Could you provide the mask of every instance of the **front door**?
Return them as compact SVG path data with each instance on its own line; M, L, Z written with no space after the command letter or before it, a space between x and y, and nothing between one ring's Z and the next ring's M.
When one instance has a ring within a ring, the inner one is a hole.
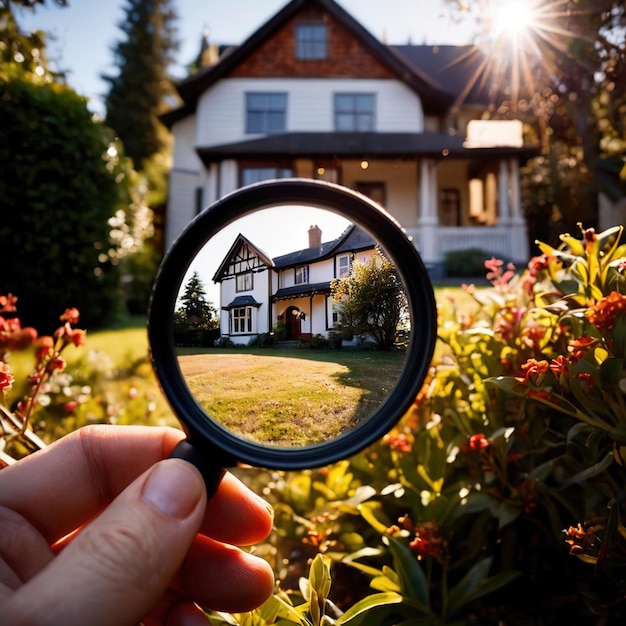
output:
M296 340L300 338L301 332L301 327L300 310L296 307L292 306L287 309L286 314L287 340Z

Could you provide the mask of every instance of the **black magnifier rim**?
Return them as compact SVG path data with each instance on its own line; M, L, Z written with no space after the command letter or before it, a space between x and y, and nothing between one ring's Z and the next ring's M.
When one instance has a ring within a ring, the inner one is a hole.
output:
M424 381L432 358L436 339L437 315L433 290L427 271L417 250L396 220L374 202L362 195L339 185L311 179L292 178L267 181L241 188L220 199L196 217L176 240L164 257L155 281L148 314L148 336L153 367L162 390L193 446L225 465L233 465L239 462L270 469L297 470L322 466L352 456L385 435L409 409ZM411 334L404 365L398 383L372 415L335 439L306 446L293 448L262 445L233 435L206 414L193 397L184 379L176 357L173 330L173 318L177 297L185 275L193 259L209 239L230 223L259 209L271 208L280 205L300 205L329 210L343 216L368 231L377 240L394 263L406 289L411 318Z

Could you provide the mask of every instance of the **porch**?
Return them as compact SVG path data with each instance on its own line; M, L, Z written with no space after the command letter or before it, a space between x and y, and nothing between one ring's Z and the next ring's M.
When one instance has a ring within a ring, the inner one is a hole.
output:
M486 259L494 257L513 262L518 265L527 263L528 257L528 249L525 224L521 223L516 225L478 226L480 227L464 226L460 227L435 225L424 225L415 229L407 229L407 234L412 238L429 271L436 272L442 268L447 253L460 250L477 249L483 251Z

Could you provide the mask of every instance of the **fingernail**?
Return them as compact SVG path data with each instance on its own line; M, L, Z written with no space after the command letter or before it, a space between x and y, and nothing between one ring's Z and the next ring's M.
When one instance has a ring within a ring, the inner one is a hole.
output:
M168 459L158 463L152 470L144 486L142 494L142 500L157 510L170 517L181 520L187 518L195 508L200 500L204 491L204 485L201 478L196 472L193 467L184 461L173 459Z

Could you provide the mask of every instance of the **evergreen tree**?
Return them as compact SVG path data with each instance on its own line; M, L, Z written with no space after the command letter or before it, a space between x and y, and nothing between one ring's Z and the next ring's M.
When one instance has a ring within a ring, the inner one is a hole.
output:
M165 100L171 92L171 85L168 79L168 68L178 47L175 29L176 14L171 5L171 0L127 0L125 7L125 18L119 25L125 37L114 46L114 64L119 71L118 76L102 76L111 86L105 100L106 110L106 123L115 130L124 145L126 155L132 158L137 169L143 169L145 161L162 150L165 145L166 132L157 117L165 109Z
M34 11L37 6L46 6L46 0L1 0L0 5L0 63L5 67L10 64L18 66L21 71L33 72L41 77L49 73L45 56L46 37L43 31L23 32L15 18L14 8L19 8ZM63 7L67 6L67 0L52 0L53 4Z
M205 325L209 323L215 315L216 311L212 304L207 301L205 289L197 271L195 271L185 285L182 295L180 299L181 303L179 310L188 321L196 325Z

